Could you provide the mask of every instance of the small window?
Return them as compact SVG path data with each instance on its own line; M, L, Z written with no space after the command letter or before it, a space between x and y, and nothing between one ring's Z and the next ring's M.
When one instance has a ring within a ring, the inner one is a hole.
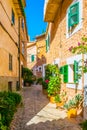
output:
M20 89L19 85L19 81L16 81L16 91L19 91Z
M22 53L24 56L24 50L25 50L23 41L22 44Z
M31 55L31 62L34 62L35 60L35 56L33 55Z
M79 22L79 2L76 3L70 6L69 10L68 11L68 30L70 30L74 28Z
M23 30L24 28L24 19L21 20L21 26Z
M39 66L38 69L39 72L42 72L42 66Z
M13 55L9 54L9 70L12 70L12 56Z
M8 91L11 91L12 93L12 82L10 80L8 83Z
M12 8L12 12L11 16L12 14L11 19L12 25L15 24L15 15L13 10Z

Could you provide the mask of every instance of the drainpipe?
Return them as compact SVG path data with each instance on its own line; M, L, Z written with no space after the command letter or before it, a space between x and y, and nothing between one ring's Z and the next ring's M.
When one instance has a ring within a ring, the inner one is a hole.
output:
M19 74L18 78L19 76L19 85L18 88L19 86L18 90L20 90L20 84L21 80L20 77L21 79L20 74L20 16L18 19L18 64Z

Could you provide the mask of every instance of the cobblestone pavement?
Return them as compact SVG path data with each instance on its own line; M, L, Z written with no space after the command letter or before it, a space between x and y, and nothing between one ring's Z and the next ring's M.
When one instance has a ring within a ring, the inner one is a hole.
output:
M81 130L80 126L78 124L81 120L81 118L79 117L71 119L69 119L67 118L65 110L61 110L57 109L56 108L55 104L51 104L46 96L47 95L43 95L42 90L40 85L33 86L24 88L23 87L22 93L21 91L23 98L23 105L20 107L18 109L11 124L11 130L71 130Z

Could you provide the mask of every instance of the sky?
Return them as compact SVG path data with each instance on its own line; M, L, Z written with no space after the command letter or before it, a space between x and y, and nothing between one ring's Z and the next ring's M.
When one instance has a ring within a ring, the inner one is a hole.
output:
M27 27L28 31L28 35L30 36L30 40L33 41L35 40L35 36L39 35L44 31L46 31L46 28L47 24L48 23L44 22L44 14L43 16L44 12L44 1L46 0L26 0L26 6L25 10L26 16Z

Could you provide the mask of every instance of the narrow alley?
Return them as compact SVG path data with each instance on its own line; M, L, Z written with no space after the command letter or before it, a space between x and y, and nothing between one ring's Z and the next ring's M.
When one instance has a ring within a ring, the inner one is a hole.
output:
M70 130L68 129L75 130L81 130L80 126L78 125L81 120L81 118L80 117L69 119L67 119L65 110L61 110L57 109L56 108L55 104L51 104L46 96L42 93L42 89L40 85L35 85L31 87L27 87L23 88L22 92L21 92L23 96L23 103L18 109L11 124L11 130Z

